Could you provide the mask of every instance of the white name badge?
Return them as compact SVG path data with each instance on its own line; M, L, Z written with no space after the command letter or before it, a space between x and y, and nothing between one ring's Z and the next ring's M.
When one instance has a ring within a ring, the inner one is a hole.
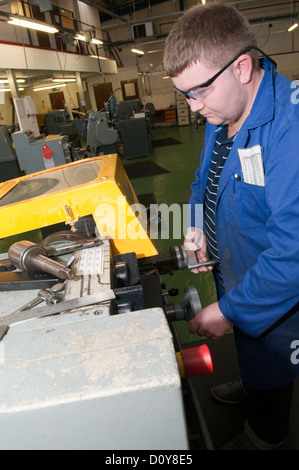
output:
M241 164L243 175L244 182L247 183L259 186L265 186L265 182L264 169L262 155L262 148L260 145L256 145L250 148L238 149L238 152Z

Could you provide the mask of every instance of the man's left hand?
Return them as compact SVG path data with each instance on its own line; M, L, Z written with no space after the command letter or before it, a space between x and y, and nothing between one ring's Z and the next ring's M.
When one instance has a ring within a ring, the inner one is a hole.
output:
M226 323L223 317L219 308L218 301L204 308L196 315L197 316L188 322L190 326L189 331L192 333L196 333L200 336L205 336L214 339L219 339L232 327Z

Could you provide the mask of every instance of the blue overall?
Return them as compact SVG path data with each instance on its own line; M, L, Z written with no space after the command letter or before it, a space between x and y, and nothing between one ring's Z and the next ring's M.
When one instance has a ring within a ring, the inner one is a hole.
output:
M299 375L299 107L295 83L277 72L274 66L266 59L261 59L261 66L265 72L250 113L237 135L220 177L216 209L216 234L220 263L225 289L222 293L218 285L219 306L224 316L233 323L241 373L244 387L253 390L265 390L280 387L290 382ZM192 193L189 201L191 212L191 226L195 224L196 204L203 204L211 158L218 128L207 123L204 148L201 157L201 164L196 173L196 181L191 185ZM250 148L255 145L261 145L265 179L265 185L254 185L244 181L238 149Z

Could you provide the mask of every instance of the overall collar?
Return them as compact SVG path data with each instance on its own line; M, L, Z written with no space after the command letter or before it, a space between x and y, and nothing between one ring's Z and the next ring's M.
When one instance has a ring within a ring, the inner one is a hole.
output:
M269 61L265 58L261 58L260 61L260 67L264 69L265 71L264 75L255 98L251 111L244 123L242 127L250 129L257 127L266 123L273 119L274 115L274 80L277 72L275 66Z

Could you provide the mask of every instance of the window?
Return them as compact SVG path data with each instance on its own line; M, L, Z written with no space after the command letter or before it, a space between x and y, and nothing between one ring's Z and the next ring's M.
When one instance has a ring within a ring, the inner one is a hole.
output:
M21 16L31 17L30 9L28 4L21 1L17 1L13 2L10 2L10 10L12 14L15 14Z

